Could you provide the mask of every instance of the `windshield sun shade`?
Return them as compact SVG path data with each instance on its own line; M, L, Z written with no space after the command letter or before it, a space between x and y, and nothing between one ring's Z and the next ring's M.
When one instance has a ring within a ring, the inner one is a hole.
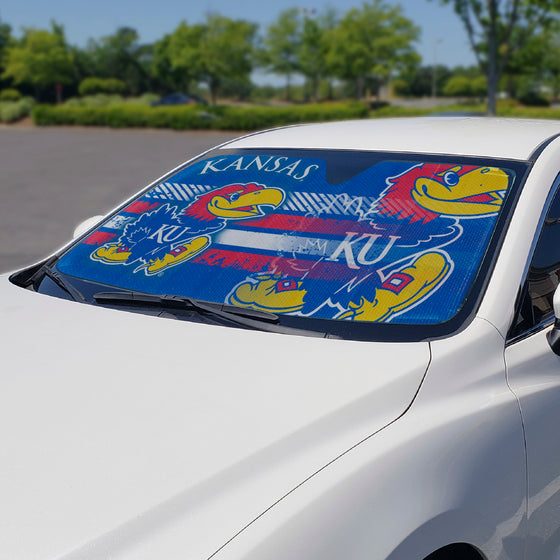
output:
M495 163L414 157L405 160L390 155L299 151L246 151L231 153L218 150L175 173L145 192L81 240L64 255L56 266L62 273L106 285L156 294L171 294L272 312L283 316L351 322L414 325L436 325L450 320L460 309L481 266L505 198L517 175L512 168Z

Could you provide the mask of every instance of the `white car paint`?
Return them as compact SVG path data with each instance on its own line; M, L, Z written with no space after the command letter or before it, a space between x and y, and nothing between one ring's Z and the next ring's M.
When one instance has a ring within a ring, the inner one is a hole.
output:
M0 419L1 463L0 493L4 507L0 507L1 558L24 559L67 558L133 558L140 548L161 539L162 547L151 553L153 558L207 558L218 547L293 488L340 455L402 414L414 398L430 360L427 342L399 346L277 335L169 320L81 305L25 291L2 278L0 309L8 325L25 325L25 336L19 336L3 348L4 361L22 365L5 372L0 379ZM38 366L25 359L31 350L44 366Z
M273 148L284 148L289 147L360 150L438 154L465 155L517 159L527 159L540 144L560 132L558 121L536 121L516 119L491 119L467 117L447 118L427 117L414 119L380 119L373 121L363 120L289 127L250 135L223 145L222 148L252 148L265 146Z
M523 559L524 503L524 466L523 436L517 403L504 381L503 340L492 326L482 320L475 320L467 330L455 337L433 343L434 350L428 375L410 410L400 419L333 463L275 507L221 551L215 560L303 558L315 560L327 558L378 559L403 560L424 557L441 546L453 542L474 542L491 558Z
M514 213L498 258L483 301L477 315L487 318L498 328L504 337L511 323L515 299L528 262L529 256L545 205L559 172L558 162L560 157L560 138L551 142L536 161L522 191L517 205L518 211Z
M560 450L557 433L560 417L560 363L545 339L550 327L512 344L505 340L543 212L559 171L560 140L551 140L539 155L525 184L477 313L463 330L440 340L405 344L327 340L247 331L173 321L72 303L25 291L0 278L5 368L0 379L1 452L0 457L0 558L76 560L111 559L320 560L420 560L449 543L468 543L488 560L554 560L560 549ZM560 133L560 123L550 122L467 119L422 119L301 126L251 135L224 147L315 147L492 156L527 160L542 143Z

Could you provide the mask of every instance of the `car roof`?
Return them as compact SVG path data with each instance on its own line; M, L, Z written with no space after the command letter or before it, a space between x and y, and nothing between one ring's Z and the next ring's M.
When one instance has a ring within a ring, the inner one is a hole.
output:
M252 148L302 148L337 149L459 155L524 160L528 160L536 149L560 133L560 122L552 120L511 119L483 117L422 117L424 118L377 119L291 126L253 134L224 145L223 149Z

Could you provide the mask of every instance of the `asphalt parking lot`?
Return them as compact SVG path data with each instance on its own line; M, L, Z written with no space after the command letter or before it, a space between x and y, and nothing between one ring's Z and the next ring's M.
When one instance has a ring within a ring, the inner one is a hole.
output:
M34 262L51 253L71 238L75 226L84 219L93 215L105 213L121 201L177 165L206 149L230 139L239 134L213 131L179 132L152 130L121 130L74 128L40 128L21 126L2 126L0 130L1 203L0 208L0 272L10 271Z

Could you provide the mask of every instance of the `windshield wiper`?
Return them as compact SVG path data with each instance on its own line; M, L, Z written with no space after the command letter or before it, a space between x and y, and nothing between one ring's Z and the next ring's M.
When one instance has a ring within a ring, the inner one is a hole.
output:
M73 286L64 276L57 271L46 264L39 270L39 273L49 278L63 290L66 292L76 301L84 303L87 301L80 291Z
M154 295L141 292L127 291L122 292L100 292L93 295L94 299L99 303L104 303L116 305L126 305L153 306L178 310L192 310L213 315L223 315L224 318L231 318L232 315L236 317L246 317L273 323L277 323L279 319L277 315L269 312L210 302L203 301L188 297L172 295Z
M203 301L188 297L172 295L154 295L141 292L127 291L117 292L97 292L93 297L97 303L111 305L137 307L153 307L164 310L177 310L194 311L201 315L206 315L213 319L218 318L246 328L271 332L297 334L303 334L307 336L325 337L325 333L316 333L279 325L279 319L278 315L265 311L224 304Z
M269 312L204 301L188 297L172 295L156 295L131 291L121 292L100 292L93 295L97 303L113 305L125 305L144 307L156 307L164 309L195 311L199 313L219 317L237 322L246 319L253 320L257 323L263 321L273 324L278 323L278 316Z

